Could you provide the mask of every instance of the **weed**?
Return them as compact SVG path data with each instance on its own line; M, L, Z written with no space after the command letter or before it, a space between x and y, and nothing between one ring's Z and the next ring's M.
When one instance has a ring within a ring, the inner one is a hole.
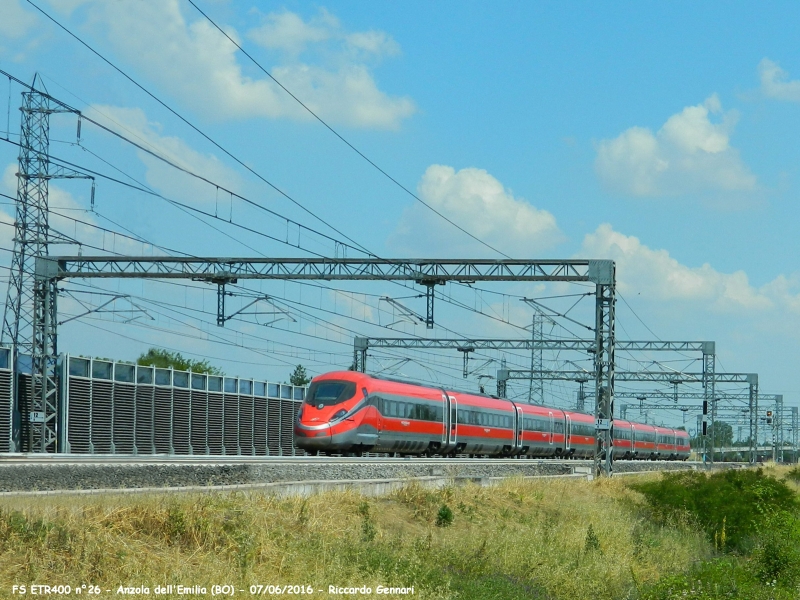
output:
M601 551L600 545L600 541L597 535L594 530L593 525L590 523L587 530L585 539L584 548L584 553L588 554L597 551Z
M451 525L453 521L454 517L452 510L446 504L442 504L438 511L435 523L437 527L447 527Z
M359 506L358 511L362 518L362 539L365 541L370 542L375 539L377 532L376 528L370 516L370 510L369 505L366 501L362 501Z

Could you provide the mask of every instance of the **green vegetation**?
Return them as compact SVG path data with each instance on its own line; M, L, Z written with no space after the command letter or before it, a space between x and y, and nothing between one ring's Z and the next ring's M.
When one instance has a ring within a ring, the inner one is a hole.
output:
M730 447L736 445L734 442L733 429L730 424L722 421L716 421L708 425L707 436L698 435L690 439L690 444L692 448L702 448L704 439L708 448L715 447ZM743 446L747 446L750 442L742 442Z
M294 370L290 376L290 384L296 386L305 386L312 380L308 376L305 368L301 365L297 365Z
M138 365L149 366L154 366L160 368L167 368L171 367L176 370L189 371L214 375L224 375L224 372L220 369L211 365L208 360L197 360L185 358L179 353L157 348L150 348L147 352L140 355L136 362Z
M800 518L796 482L776 478L777 469L760 471L730 471L709 476L690 472L588 482L562 479L527 481L512 479L493 487L449 486L435 491L413 482L386 497L372 498L349 492L283 499L254 492L129 496L9 498L0 505L0 590L10 590L10 585L46 581L80 581L109 589L124 585L232 583L242 589L257 583L312 585L318 598L328 598L327 586L415 586L414 598L445 600L565 599L674 600L688 598L708 599L787 600L800 597Z
M791 512L798 509L796 493L784 483L765 474L763 470L742 469L718 472L708 476L700 472L692 471L664 474L660 480L635 484L633 488L643 493L651 508L654 518L663 523L686 516L694 520L716 546L723 551L747 551L753 537L764 524L765 518L778 512Z
M785 477L788 479L797 483L800 483L800 466L796 466L787 472Z
M716 557L702 562L686 572L666 577L641 595L643 600L669 600L691 597L705 600L740 599L744 600L793 599L800 596L800 507L797 496L790 486L760 469L719 472L709 476L692 472L665 475L658 481L645 482L632 486L644 494L655 522L666 523L681 520L696 523L719 553Z

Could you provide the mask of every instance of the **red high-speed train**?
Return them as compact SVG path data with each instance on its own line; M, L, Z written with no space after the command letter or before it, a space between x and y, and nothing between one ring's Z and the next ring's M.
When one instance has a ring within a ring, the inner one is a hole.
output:
M313 379L297 417L294 430L296 447L315 454L364 452L439 455L464 454L486 456L574 457L593 458L596 440L594 418L587 414L516 402L491 396L433 387L412 382L377 378L359 372L343 371L324 374ZM613 459L687 460L690 452L689 435L684 431L615 419L613 431Z

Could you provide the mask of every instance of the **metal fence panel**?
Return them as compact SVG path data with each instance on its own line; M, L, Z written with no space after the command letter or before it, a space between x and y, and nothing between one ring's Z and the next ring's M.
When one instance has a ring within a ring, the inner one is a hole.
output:
M98 454L108 454L112 452L113 395L113 383L109 380L93 379L91 387L92 410L90 427L92 452Z
M223 394L215 392L208 392L208 441L209 453L213 455L220 455L224 454L223 432Z
M12 438L13 414L13 376L10 369L0 369L0 453L5 452L11 452L14 445Z
M161 454L168 454L173 452L172 431L172 389L157 386L155 389L155 402L154 406L155 420L155 443L156 453Z
M255 399L252 395L239 396L239 447L241 455L254 455L253 435L254 419L254 403Z
M304 388L244 379L212 376L89 358L71 357L66 355L60 375L64 418L62 425L66 451L75 453L114 454L275 455L292 455L298 453L293 446L293 428L295 415L305 392ZM13 447L13 376L10 368L5 370L0 347L0 452L9 452ZM20 410L28 410L30 375L20 374ZM24 452L28 432L22 430L20 442Z
M136 386L132 383L126 383L114 382L112 415L113 413L113 452L120 454L133 454L135 437L135 406Z
M191 437L192 454L199 455L206 455L209 453L208 442L208 394L204 391L192 389L190 393L191 395Z
M135 437L136 452L139 454L151 454L155 452L154 439L154 398L155 388L151 385L137 384L136 391L136 414Z
M173 451L175 454L186 455L190 454L190 434L191 412L190 393L188 389L173 388L173 429L172 433L173 443Z
M91 453L91 414L92 410L91 385L91 379L72 378L70 382L68 412L68 421L69 425L67 433L68 451L75 453Z

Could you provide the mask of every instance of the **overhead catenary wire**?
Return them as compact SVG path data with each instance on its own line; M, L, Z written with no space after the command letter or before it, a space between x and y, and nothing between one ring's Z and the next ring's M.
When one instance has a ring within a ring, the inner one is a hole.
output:
M341 236L370 255L375 255L362 245L316 214L286 192L267 179L244 161L236 156L174 109L154 94L78 36L37 5L31 0L25 0L49 20L73 38L117 72L173 115L180 120L239 165L310 216ZM96 122L95 125L102 126Z
M114 132L114 131L91 119L90 120L87 116L87 120L91 122L99 127L104 130L131 143L142 150L149 153L155 157L161 159L159 160L163 160L172 166L190 174L191 174L191 172L175 164L161 156L157 153L153 153L151 150L147 149L136 143L129 140L117 132ZM503 319L496 319L499 321L504 322L508 324L510 324L521 329L525 329L525 327L511 324L510 322ZM13 78L20 83L20 84L25 85L30 88L30 86L29 86L20 80ZM475 311L479 314L484 314L484 316L491 316L486 314L479 311ZM57 100L57 99L53 98L56 102L57 102L64 104ZM214 185L218 185L213 182L208 182ZM369 253L373 256L377 256L373 254L375 253ZM449 299L445 300L449 302ZM284 219L285 217L280 216ZM404 287L408 287L406 286L404 285ZM338 242L341 243L343 242Z
M118 70L119 72L127 77L135 84L141 88L141 89L147 93L166 108L172 112L177 116L183 120L190 126L195 129L199 133L205 137L211 142L213 143L232 158L241 164L242 167L248 168L246 165L237 159L232 155L222 148L207 136L200 131L194 126L185 119L184 119L172 109L162 102L152 94L145 89L141 86L119 69L116 67L101 55L95 51L95 50L90 47L71 32L65 28L59 23L56 21L32 2L29 1L31 0L28 0L31 5L35 8L41 12L48 18L52 21L56 23L56 25L57 25L63 29L68 33L74 37L85 46L104 60L111 66ZM365 156L359 152L362 156L364 158L370 162L372 164L393 181L405 189L409 193L413 195L414 194L405 188L395 180L390 177L386 172L379 168L376 164L371 161ZM486 244L479 239L474 236L473 236L468 232L459 227L464 233L466 233L478 241L482 243L491 249L505 256L508 256L500 252L494 248L493 248L487 244ZM324 223L329 227L341 235L343 235L342 233L334 228L329 224L324 221L321 221ZM271 183L267 181L251 170L251 172L252 172L267 183L273 187ZM275 189L291 200L296 203L295 201L287 196L281 192L276 187ZM348 141L343 138L341 139L349 145L350 145ZM508 324L511 324L510 321L502 321ZM327 124L323 120L323 124L330 128ZM317 217L311 213L305 209L303 210L305 210L314 216L319 219L319 217ZM356 148L351 146L354 150L358 152ZM451 223L457 227L458 227L454 222L453 224L450 220ZM197 8L195 4L193 3L192 3L195 8ZM224 34L225 32L220 29L220 31ZM443 216L444 215L439 214L444 218L447 218ZM346 238L352 241L354 241L350 238ZM230 40L234 43L236 41L232 40ZM330 130L336 133L333 129ZM421 201L421 199L417 198L417 199ZM341 136L337 133L337 135ZM498 319L501 320L503 319Z
M352 144L293 93L288 89L266 69L234 39L191 0L186 0L202 15L226 38L248 58L260 70L265 74L314 118L342 142L383 175L407 194L460 231L487 248L500 255L510 259L509 255L486 242L459 225L426 202L391 175Z

